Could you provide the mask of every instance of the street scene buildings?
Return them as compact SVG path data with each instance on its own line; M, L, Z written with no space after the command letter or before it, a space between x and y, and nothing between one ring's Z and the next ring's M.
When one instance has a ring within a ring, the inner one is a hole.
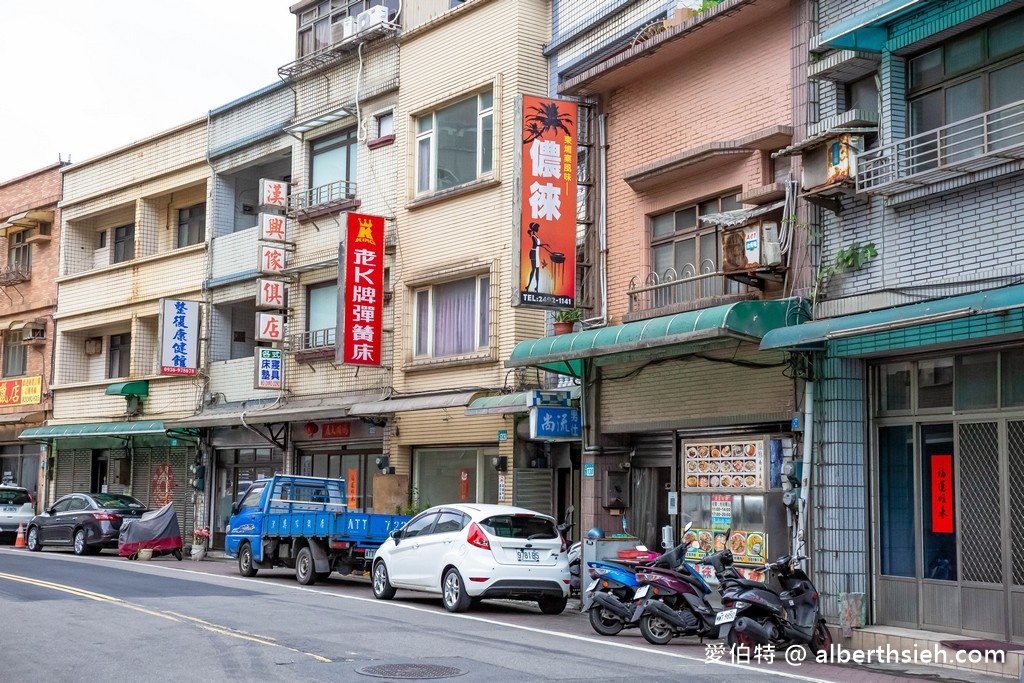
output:
M70 490L128 492L153 506L175 501L186 529L209 526L218 545L234 502L252 480L278 472L344 478L352 510L407 513L447 501L516 504L560 517L573 505L576 537L597 529L588 557L616 550L616 534L659 548L677 543L687 522L701 551L727 544L750 579L779 554L804 554L830 624L857 645L874 646L872 626L1024 642L1024 496L1014 484L1024 470L1024 292L1020 267L1024 139L1024 3L1019 0L725 0L718 2L519 0L334 2L295 4L296 58L264 89L210 110L208 116L84 162L51 167L0 183L2 382L0 440L3 476L37 492L39 508ZM349 289L359 265L381 278L356 300ZM563 413L579 430L544 434L543 420ZM359 230L379 231L379 243L354 261ZM537 197L565 187L556 213ZM544 178L540 159L557 147L553 172Z

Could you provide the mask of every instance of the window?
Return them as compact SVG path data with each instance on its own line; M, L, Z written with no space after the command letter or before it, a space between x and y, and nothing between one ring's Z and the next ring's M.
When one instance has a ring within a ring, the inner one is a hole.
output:
M498 455L498 448L482 448L469 447L465 448L414 448L413 459L414 489L417 493L415 503L419 505L441 505L449 503L470 502L488 503L497 501L498 487L498 473L490 464L491 458Z
M315 140L311 146L312 162L309 206L344 200L355 196L357 135L354 127L337 135Z
M414 328L415 332L414 355L420 357L442 357L476 353L489 347L489 326L490 318L489 275L482 275L429 286L414 291Z
M417 536L428 535L431 531L433 526L437 520L438 516L437 512L427 512L411 520L402 529L402 538L409 538Z
M298 57L303 57L329 46L332 40L331 26L349 16L355 17L361 12L375 5L383 5L387 7L389 20L394 21L401 0L326 0L302 12L299 17L298 44Z
M488 90L416 119L416 193L439 191L475 180L492 171L493 121L493 92Z
M376 117L377 125L377 137L382 137L394 134L394 116L393 112L388 112L380 114Z
M9 234L8 239L8 265L9 269L25 273L31 272L31 245L26 241L30 231L22 231Z
M113 254L112 263L118 263L134 259L134 224L122 226L114 229L113 246Z
M307 290L307 334L302 348L334 347L335 341L337 314L337 282L331 281L309 286Z
M205 202L189 207L178 210L177 243L178 248L199 244L205 241L205 225L206 209Z
M1019 101L1024 100L1024 13L999 20L984 28L958 36L908 60L910 134L914 135ZM1024 109L1013 108L1004 112L1001 117L1019 116ZM972 138L977 134L964 133L965 137Z
M108 378L117 378L129 376L130 372L131 334L110 335L109 342L108 365Z
M102 231L97 234L97 248L101 249L105 249L107 246L107 231Z
M701 223L700 217L741 208L734 193L704 201L651 217L651 259L652 269L662 282L721 272L720 246L721 238L718 226ZM692 296L683 297L692 299L740 291L738 283L717 278L692 291ZM674 303L667 298L658 305Z
M3 337L4 344L3 365L3 377L12 377L26 374L27 349L22 343L23 336L21 330L8 330Z

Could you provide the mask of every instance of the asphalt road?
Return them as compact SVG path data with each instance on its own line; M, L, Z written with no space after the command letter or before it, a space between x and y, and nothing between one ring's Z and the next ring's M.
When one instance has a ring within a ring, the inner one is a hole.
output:
M366 579L334 578L311 587L298 586L291 571L264 571L250 580L239 576L232 561L178 562L167 556L148 562L130 562L109 551L97 556L79 558L67 552L30 553L22 549L0 548L0 610L4 645L0 655L0 682L164 680L178 675L210 681L349 681L446 679L467 683L478 681L731 681L882 681L918 680L883 672L811 663L796 667L782 662L738 665L707 661L705 645L680 639L664 647L650 646L635 630L607 639L593 634L585 614L569 610L558 616L542 615L534 604L489 600L465 614L448 614L435 597L403 591L391 602L374 600Z

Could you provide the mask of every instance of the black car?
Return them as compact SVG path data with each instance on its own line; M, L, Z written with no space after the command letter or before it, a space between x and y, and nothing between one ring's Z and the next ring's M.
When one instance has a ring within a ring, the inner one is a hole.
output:
M71 493L59 499L42 513L32 518L26 532L26 543L29 550L38 551L45 546L72 546L77 555L93 554L104 548L117 548L119 531L124 518L137 518L149 510L145 504L128 495L101 493Z

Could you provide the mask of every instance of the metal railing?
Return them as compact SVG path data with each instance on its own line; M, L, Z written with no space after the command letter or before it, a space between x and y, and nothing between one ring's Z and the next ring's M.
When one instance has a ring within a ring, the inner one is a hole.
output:
M861 154L858 159L857 192L888 195L931 184L1010 161L1024 159L1024 101L1019 101Z
M287 211L291 215L310 210L327 207L354 199L356 195L357 187L355 182L344 180L340 180L327 184L289 194L288 199Z
M335 342L336 332L335 328L328 328L324 329L307 331L294 335L291 342L290 349L292 352L325 349L335 347Z
M0 269L0 286L9 286L19 284L31 280L31 266L23 264L11 264Z
M690 263L684 266L680 275L673 267L660 274L651 272L640 285L635 277L630 282L628 294L629 312L633 313L669 307L676 307L722 296L742 293L744 285L726 278L713 261L707 260L702 264L701 273L697 274L695 269Z

